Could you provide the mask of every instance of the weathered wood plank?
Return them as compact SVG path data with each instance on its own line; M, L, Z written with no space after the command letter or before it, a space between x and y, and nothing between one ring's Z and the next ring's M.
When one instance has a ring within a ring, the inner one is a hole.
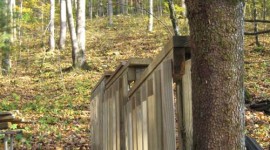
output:
M137 112L136 103L136 95L133 95L135 96L131 98L132 106L132 123L133 131L132 129L133 139L133 149L136 150L138 149L137 133L137 115L136 110Z
M141 97L141 88L140 90L136 92L136 103L137 119L136 117L137 121L137 143L138 145L137 150L143 150L143 140L142 133L143 135L142 131L143 133L142 128L142 112Z
M114 83L116 79L120 78L121 74L122 76L124 72L130 67L136 67L134 68L141 67L146 67L151 63L152 59L146 58L132 58L130 59L126 62L122 63L124 62L121 63L114 73L110 78L108 81L107 85L106 83L106 88L108 88Z
M185 64L186 64L185 68L185 73L182 80L182 86L183 106L183 117L185 133L185 144L186 150L192 150L193 148L193 142L192 138L193 134L193 130L192 111L192 95L191 70L191 60L187 60Z
M1 124L0 122L0 127L1 131L3 129L9 129L12 125L12 123L10 122L3 122Z
M112 74L114 72L108 72L108 71L103 74L103 75L92 90L91 93L91 98L89 99L93 99L97 94L98 92L99 94L100 90L106 90L102 87L103 88L98 87L103 83L104 85L104 81L106 83L109 78Z
M142 104L142 133L143 135L142 134L143 138L143 150L148 150L148 125L147 121L148 123L147 110L147 92L146 83L144 83L141 88L142 89L141 93L142 92L141 96Z
M133 94L141 85L152 73L169 53L171 52L174 47L177 48L177 47L180 48L189 47L188 40L189 42L188 37L184 36L179 36L181 37L175 37L166 44L162 51L158 54L152 62L145 70L141 75L141 78L135 83L133 87L129 93L129 96L133 95ZM189 52L187 51L187 53L191 53ZM189 50L188 48L187 50Z
M128 122L128 148L129 150L133 150L133 134L132 130L133 131L132 116L132 101L128 101L127 104Z
M161 81L161 85L162 89L161 88L162 98L162 109L163 121L163 125L164 149L169 149L174 150L176 149L176 145L175 126L175 117L174 108L173 87L172 72L171 59L169 59L164 61L161 67L162 67Z
M156 143L157 145L157 149L155 150L162 150L164 149L163 136L163 124L162 119L163 121L162 110L162 101L161 96L162 98L161 89L161 73L160 66L155 70L154 91L156 107L156 118L155 118L157 126L157 139Z
M14 114L11 112L0 112L0 116L5 116Z
M158 140L157 128L156 117L157 119L156 112L156 104L154 92L154 88L153 75L148 79L147 84L147 88L148 94L147 92L148 98L147 103L148 109L148 113L147 111L148 117L148 136L149 142L148 140L149 145L148 149L153 150L158 150L157 144Z

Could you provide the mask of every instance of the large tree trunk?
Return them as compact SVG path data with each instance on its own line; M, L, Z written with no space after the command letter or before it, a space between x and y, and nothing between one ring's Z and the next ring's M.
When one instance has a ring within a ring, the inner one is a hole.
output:
M153 9L153 0L149 0L149 22L148 29L151 33L153 30L153 18L154 20L153 15L154 15L153 12L154 14Z
M50 0L50 5L51 3L50 8L50 25L49 27L50 31L50 35L49 40L50 50L54 50L55 49L55 45L54 32L54 22L55 14L54 16L55 10L55 0Z
M60 5L60 27L61 25L60 29L60 33L59 46L60 50L64 49L65 47L66 36L67 24L66 8L66 0L61 0Z
M215 150L219 149L224 150L244 150L244 100L243 77L243 10L243 2L239 0L211 0L207 1L197 0L186 0L190 29L190 40L192 56L192 81L193 119L194 124L193 129L194 133L193 138L195 150Z

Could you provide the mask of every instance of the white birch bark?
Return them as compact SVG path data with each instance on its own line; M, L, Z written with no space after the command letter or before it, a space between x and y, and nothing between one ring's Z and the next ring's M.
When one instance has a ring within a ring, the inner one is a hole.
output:
M93 0L89 0L88 11L89 15L89 19L92 20L93 16Z
M80 59L83 59L84 62L85 60L84 56L85 52L85 30L86 32L85 28L86 24L85 25L86 18L85 20L86 15L85 10L85 0L78 0L77 3L77 31L78 43L81 53L83 58Z
M113 23L112 17L113 15L112 0L108 0L108 9L109 21L109 25L112 25Z
M73 67L78 68L82 68L85 63L85 58L84 51L80 50L79 44L77 38L76 31L74 23L73 15L72 10L72 4L71 0L68 0L66 1L67 9L68 23L69 27L70 35L72 43L72 53ZM78 28L82 26L78 25Z
M149 0L149 22L148 31L152 32L153 30L153 18L154 20L153 15L153 0Z
M67 24L66 8L66 0L61 0L60 3L60 27L61 25L60 29L60 33L59 46L60 50L64 49L65 47L66 36Z
M2 65L1 63L2 69L2 75L4 75L5 76L9 74L11 67L10 51L11 43L12 45L11 32L11 28L12 24L11 19L12 5L11 1L5 0L3 3L4 5L1 11L2 11L1 18L5 25L4 24L5 28L3 35L4 33L4 47L3 45L1 49L2 53Z
M51 5L50 6L50 25L49 27L50 31L50 35L49 40L50 50L52 50L52 52L55 48L55 44L54 33L55 35L54 30L54 23L55 13L54 15L55 11L55 0L50 0Z

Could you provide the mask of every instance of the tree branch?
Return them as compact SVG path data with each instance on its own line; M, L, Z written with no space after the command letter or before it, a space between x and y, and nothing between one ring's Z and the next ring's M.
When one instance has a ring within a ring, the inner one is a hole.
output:
M270 33L270 30L267 30L263 31L251 33L249 32L245 32L244 35L256 35L263 34Z
M252 23L255 22L266 23L270 23L270 20L259 20L255 19L257 20L246 19L243 21Z

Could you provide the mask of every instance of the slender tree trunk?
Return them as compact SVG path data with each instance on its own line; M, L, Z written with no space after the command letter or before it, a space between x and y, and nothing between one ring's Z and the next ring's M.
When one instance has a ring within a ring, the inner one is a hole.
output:
M174 5L172 0L168 0L169 8L170 12L170 16L174 31L174 32L176 36L180 36L179 30L178 23L175 12Z
M76 11L77 11L77 0L73 0L73 4Z
M103 1L102 0L98 0L98 15L99 17L104 16L103 3Z
M113 25L113 19L112 21L113 14L112 1L113 0L108 0L108 12L109 20L109 24L110 26Z
M54 23L55 13L54 15L55 11L55 0L50 0L50 5L51 3L50 8L50 27L49 25L50 33L49 42L50 46L50 50L54 51L53 50L55 49L55 45L54 32Z
M162 16L163 14L163 0L159 0L159 15Z
M85 62L85 42L86 38L85 35L86 29L85 31L86 26L86 22L85 15L86 17L85 8L85 4L86 4L85 0L78 0L77 3L78 3L77 7L78 5L77 14L77 30L78 40L78 44L80 49L80 53L79 53L80 55L78 56L80 60L80 67L82 67L82 66Z
M91 21L93 17L93 0L89 0L88 8L89 18Z
M125 11L124 0L120 0L120 13L123 14L124 14Z
M186 9L185 0L181 0L181 6L184 10L182 14L185 19L186 17Z
M243 76L243 36L244 32L243 21L243 1L229 0L212 0L208 1L196 0L186 0L187 10L190 28L190 41L192 56L192 91L193 117L193 132L194 150L244 150L245 139L244 138L244 99Z
M257 15L257 11L256 4L255 0L252 0L253 8L253 12L254 26L254 33L257 33L258 31L258 25L256 21ZM260 44L258 34L255 35L256 46L260 46Z
M20 0L20 6L19 17L19 21L18 34L19 42L19 46L21 46L22 42L22 33L21 29L22 25L22 18L23 4L23 0Z
M66 7L66 0L61 0L60 3L60 27L61 25L60 29L60 33L59 46L60 50L63 50L65 47L66 36L67 24L67 17L66 12L67 14Z
M70 36L72 44L72 57L73 67L76 67L78 65L79 61L77 58L77 56L80 50L79 49L77 38L76 31L74 23L73 15L72 10L72 2L71 0L67 0L66 3L67 9L68 23L70 34Z
M12 29L12 38L11 38L13 42L17 40L17 31L16 18L15 17L17 16L14 16L16 9L15 8L16 4L15 0L10 0L11 4L11 15Z
M153 30L153 18L154 20L153 15L154 15L153 12L154 14L153 9L153 0L149 0L149 22L148 31L152 32Z
M1 4L2 2L2 10L0 10L2 14L1 15L1 19L4 23L3 32L4 30L3 34L4 40L3 38L4 43L1 47L2 55L2 75L6 76L7 75L9 74L11 67L11 63L10 54L12 42L11 35L12 37L11 32L12 20L11 18L12 8L11 4L12 5L11 1L6 0L3 2L4 1L0 2Z
M266 20L266 6L267 8L266 4L266 0L263 0L263 20Z
M125 6L124 14L128 14L129 12L128 11L129 9L129 5L128 0L124 0L124 8Z

